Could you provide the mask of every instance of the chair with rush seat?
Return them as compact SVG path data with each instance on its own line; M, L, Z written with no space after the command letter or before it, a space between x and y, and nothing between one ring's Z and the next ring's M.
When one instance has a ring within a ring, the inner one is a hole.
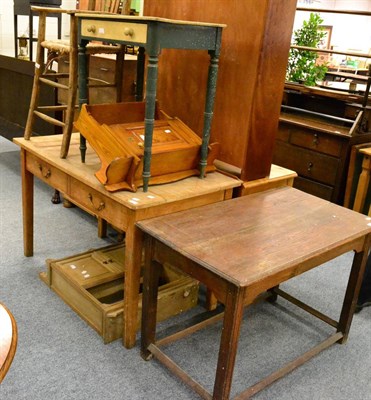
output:
M68 153L74 118L76 108L78 67L77 56L78 51L77 28L77 19L74 11L48 7L40 7L32 6L32 11L39 14L39 21L37 49L34 80L28 116L24 136L27 140L32 136L35 118L38 117L51 124L62 128L63 138L60 154L60 158L66 158ZM106 45L98 43L92 43L87 46L87 54L116 54L116 65L115 82L111 83L96 79L94 84L88 86L101 87L116 86L116 101L121 101L121 91L122 75L125 47L117 45ZM70 36L69 40L46 40L46 20L49 13L65 13L70 15ZM40 88L42 84L48 85L58 90L63 90L68 91L66 104L39 106L39 100ZM54 62L59 62L62 57L68 57L68 74L53 70L52 66ZM58 118L51 113L58 113L64 117ZM89 77L89 83L95 80ZM45 51L47 51L47 56L45 62Z

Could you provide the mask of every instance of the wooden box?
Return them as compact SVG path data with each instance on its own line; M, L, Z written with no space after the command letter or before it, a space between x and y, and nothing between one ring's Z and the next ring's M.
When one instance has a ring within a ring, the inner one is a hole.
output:
M100 159L101 163L101 168L95 175L108 191L127 190L136 191L138 187L143 185L142 177L144 149L144 134L145 102L140 102L91 105L83 105L75 125L81 134L85 137ZM151 176L149 184L161 184L176 181L194 175L200 175L199 167L202 139L178 118L171 118L164 113L156 110L153 133L151 164ZM218 153L219 145L215 143L209 146L209 152L207 160L206 172L211 172L215 170L213 163Z
M124 274L124 265L125 249L124 245L120 244L86 252L81 254L58 260L47 260L47 273L41 273L41 279L52 289L80 316L103 337L104 343L108 343L122 337L123 320ZM183 275L171 265L166 264L161 275L158 299L158 322L196 306L198 299L198 282ZM141 307L141 293L140 295L137 328L140 329Z

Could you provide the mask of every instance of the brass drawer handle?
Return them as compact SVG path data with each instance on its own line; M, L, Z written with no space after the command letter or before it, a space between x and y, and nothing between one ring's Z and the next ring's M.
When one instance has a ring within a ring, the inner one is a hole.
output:
M124 30L124 34L125 36L129 36L132 37L134 33L134 32L133 28L128 28L127 26Z
M313 144L317 146L319 143L319 139L318 134L314 134Z
M107 68L102 67L101 66L100 71L104 72L108 72L110 70Z
M307 167L308 172L310 172L313 166L313 163L311 162L309 162L307 166Z
M99 206L97 207L94 205L93 200L93 196L90 192L88 195L88 199L90 200L91 204L95 210L100 212L101 211L105 208L105 204L104 202L100 202Z
M43 166L39 163L38 162L38 167L40 171L42 176L46 179L48 179L51 175L51 170L48 168L44 174L43 171Z
M89 25L87 28L87 32L95 33L96 32L96 28L95 25Z

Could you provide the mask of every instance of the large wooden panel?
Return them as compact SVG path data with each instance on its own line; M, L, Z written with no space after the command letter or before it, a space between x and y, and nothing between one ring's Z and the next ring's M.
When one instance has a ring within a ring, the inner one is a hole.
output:
M20 126L25 127L26 123L29 107L33 81L33 77L35 68L35 64L30 61L0 55L0 116L11 122ZM40 93L40 105L53 104L55 100L55 94L54 89L49 86L43 87ZM58 129L51 127L51 125L37 118L35 125L35 131L38 135L53 134Z
M207 0L146 0L144 4L144 15L177 19L223 23L229 25L223 32L220 65L211 140L221 142L221 152L219 158L223 161L241 168L243 180L252 180L268 176L271 166L274 142L277 128L290 40L296 4L296 0ZM164 51L160 58L158 97L161 108L171 115L176 115L200 135L202 130L205 97L203 89L206 85L208 57L204 54L186 51Z

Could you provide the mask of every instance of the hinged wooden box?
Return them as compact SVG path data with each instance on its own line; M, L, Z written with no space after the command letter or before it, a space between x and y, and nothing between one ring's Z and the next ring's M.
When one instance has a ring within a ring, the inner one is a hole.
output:
M63 259L47 261L47 272L40 274L41 279L52 289L80 316L103 337L105 344L122 337L123 319L124 276L125 276L124 268L125 246L120 244L86 252ZM165 264L161 278L158 299L158 322L196 306L198 299L198 282L183 275L171 265ZM140 294L139 307L139 314L137 324L140 329L141 305L141 296Z
M122 103L91 105L83 105L75 125L81 134L85 137L100 159L101 163L101 168L95 175L108 191L128 190L135 191L143 185L142 174L143 170L144 140L145 126L144 128L145 102L128 102ZM150 184L161 184L176 181L191 176L200 174L199 166L202 141L200 137L179 119L170 117L161 111L156 110L153 130ZM211 172L216 169L213 163L218 154L219 143L209 144L206 171Z

